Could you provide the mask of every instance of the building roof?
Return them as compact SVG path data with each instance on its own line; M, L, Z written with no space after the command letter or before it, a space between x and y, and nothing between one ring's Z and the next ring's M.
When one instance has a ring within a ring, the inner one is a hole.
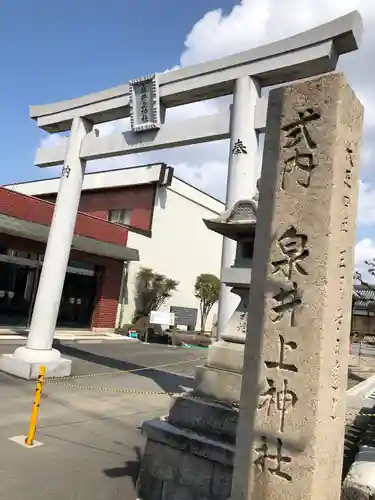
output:
M174 168L163 163L156 163L132 167L121 168L117 169L91 172L85 174L83 185L83 191L135 186L140 185L154 184L161 187L166 187L195 203L199 204L215 213L221 213L225 206L223 202L208 194L185 181L174 176ZM59 177L53 178L22 182L4 186L11 190L28 195L36 196L47 195L57 193L60 179Z
M353 289L354 303L354 308L358 310L362 310L367 309L375 310L375 284L374 289L370 289L362 285L354 285Z
M34 197L12 191L0 186L0 232L36 241L46 242L48 237L54 209L54 204ZM128 232L127 228L84 213L78 212L76 221L75 232L72 244L72 248L88 253L121 260L139 260L138 250L132 249L126 246Z
M149 184L154 183L160 185L170 185L173 175L173 167L168 167L163 163L156 163L133 167L91 172L85 174L82 189L86 191L107 188L111 188ZM15 183L4 186L9 189L28 195L36 196L57 193L59 184L60 177Z

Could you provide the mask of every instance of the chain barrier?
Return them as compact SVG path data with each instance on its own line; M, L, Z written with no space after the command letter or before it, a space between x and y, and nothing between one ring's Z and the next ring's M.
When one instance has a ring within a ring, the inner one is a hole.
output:
M136 395L158 395L163 396L176 397L188 395L190 399L203 400L207 401L207 398L202 398L202 397L191 394L191 390L177 392L159 391L146 391L127 389L90 386L76 384L72 384L61 381L57 381L53 384L67 387L75 389L89 390L96 392L116 393ZM234 408L239 408L239 404L235 402L222 401L210 399L209 401L216 404L223 404L228 405Z
M100 387L76 384L67 382L66 381L103 376L112 376L121 374L136 373L149 370L156 370L173 366L201 361L206 359L206 356L197 358L160 365L149 366L125 370L117 370L109 372L98 372L94 373L61 377L51 377L45 378L45 383L62 386L74 389L88 390L88 391L112 393L135 395L145 395L177 397L187 395L192 399L197 399L199 400L206 399L201 397L190 394L191 391L170 392L166 391L145 391L128 389ZM346 417L356 415L366 417L375 417L375 412L369 413L347 412ZM225 404L238 409L239 403L211 400L208 400L213 403Z
M133 396L142 395L165 396L173 397L174 398L188 395L190 399L203 400L216 404L223 404L239 410L239 404L234 402L228 402L204 398L190 394L191 391L172 392L162 391L144 391L128 389L112 388L89 386L76 384L72 384L56 381L54 385L61 385L69 388L87 390L97 392L124 394L135 395ZM375 411L371 413L347 412L345 416L345 424L347 424L347 418L351 416L370 417L375 417Z
M117 370L109 372L99 372L88 374L76 375L61 377L45 377L45 383L62 386L74 389L79 389L97 392L116 393L138 395L159 395L163 396L176 397L189 394L190 399L205 399L198 396L191 395L189 391L172 392L164 391L144 391L128 389L101 387L83 385L66 382L66 381L87 378L103 376L110 376L122 374L135 373L148 370L155 370L183 364L191 363L206 360L206 355L198 358L170 363L159 365L149 366L126 370ZM215 403L227 404L235 408L240 406L237 403L209 400Z
M60 383L60 381L69 380L73 380L87 378L102 376L112 376L121 374L132 373L149 370L154 370L182 364L191 363L204 360L206 359L206 356L201 357L189 360L175 362L162 365L143 367L133 369L125 370L117 370L109 372L99 372L87 374L67 376L61 377L46 377L45 382L50 383Z
M144 391L127 389L115 388L99 387L82 385L76 384L72 384L61 382L57 382L53 385L58 385L76 389L89 390L97 392L107 392L127 394L140 395L167 395L172 397L175 396L182 395L187 393L187 391L176 392L156 391Z

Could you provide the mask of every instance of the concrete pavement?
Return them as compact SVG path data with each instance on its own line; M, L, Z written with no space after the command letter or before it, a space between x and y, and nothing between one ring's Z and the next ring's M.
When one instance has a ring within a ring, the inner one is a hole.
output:
M349 356L348 379L348 389L350 389L357 384L365 380L375 374L375 346L370 344L363 344L360 349L358 342L352 345L351 353Z
M353 343L352 346L352 354L355 355L359 355L359 354L365 357L374 357L375 355L375 345L363 343L360 347L360 343Z
M135 499L134 486L138 468L138 459L143 447L143 439L138 428L144 420L162 415L167 412L171 398L165 395L140 395L103 391L94 391L50 382L46 384L41 403L39 424L36 439L45 443L41 448L26 449L10 441L10 437L26 433L33 399L35 383L16 379L0 373L0 439L1 443L0 474L0 499L35 500L102 500ZM60 345L64 355L73 358L74 375L84 377L65 381L74 385L83 385L103 389L151 391L180 391L192 385L195 366L200 362L192 360L206 355L206 351L199 349L172 348L134 343L111 343L110 344ZM181 361L189 362L156 370L148 370L131 373L118 373L122 370L175 363ZM0 345L0 352L12 352L14 345ZM99 373L110 373L111 375L94 375Z
M10 441L10 437L26 433L34 394L35 383L17 379L0 373L0 440L1 444L0 467L0 499L35 500L136 500L134 486L138 470L139 459L144 443L139 429L144 420L167 414L171 399L168 395L150 392L178 392L192 387L195 367L203 363L208 351L203 349L189 349L120 341L78 344L64 341L57 346L64 355L73 359L73 378L66 380L47 383L42 397L37 438L45 444L40 448L26 449ZM360 367L370 370L369 357L361 359L361 366L355 364L357 357L351 356L352 371L348 381L348 389L368 376ZM349 428L346 457L347 468L351 464L359 437ZM0 353L13 352L15 346L2 344L0 348ZM166 365L160 368L143 370L143 367ZM126 374L120 370L140 370ZM130 391L141 391L147 394L136 394Z
M108 332L99 333L95 333L90 330L72 330L56 329L54 338L63 342L76 343L98 343L114 341L116 342L121 341L125 342L130 341L137 342L137 339L132 339L126 336ZM24 345L26 344L29 331L23 328L0 328L0 344L11 344Z

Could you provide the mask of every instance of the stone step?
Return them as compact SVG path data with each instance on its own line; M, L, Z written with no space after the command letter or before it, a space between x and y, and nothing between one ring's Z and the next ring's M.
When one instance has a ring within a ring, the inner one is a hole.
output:
M147 437L147 441L143 455L137 485L138 499L147 500L228 500L230 495L235 447L199 435L195 433L180 429L160 419L157 419L143 423L143 431Z
M236 432L239 410L235 408L204 399L187 396L177 397L171 408L167 420L171 424L182 429L187 429L202 435L208 436L230 444L235 444L236 436Z
M142 426L142 432L149 440L166 445L166 446L204 458L213 462L219 463L226 466L232 467L233 465L235 450L235 446L227 444L215 439L206 437L185 429L181 429L171 424L163 419L152 419L154 420L145 421Z

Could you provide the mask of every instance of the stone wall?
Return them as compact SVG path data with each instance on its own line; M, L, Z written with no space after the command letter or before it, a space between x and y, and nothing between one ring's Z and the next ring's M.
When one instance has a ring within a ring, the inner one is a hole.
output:
M214 462L206 458L193 454L188 450L182 450L148 439L143 458L143 469L140 473L140 484L139 495L141 499L154 500L223 500L230 498L230 493L232 473L232 467L218 462Z

